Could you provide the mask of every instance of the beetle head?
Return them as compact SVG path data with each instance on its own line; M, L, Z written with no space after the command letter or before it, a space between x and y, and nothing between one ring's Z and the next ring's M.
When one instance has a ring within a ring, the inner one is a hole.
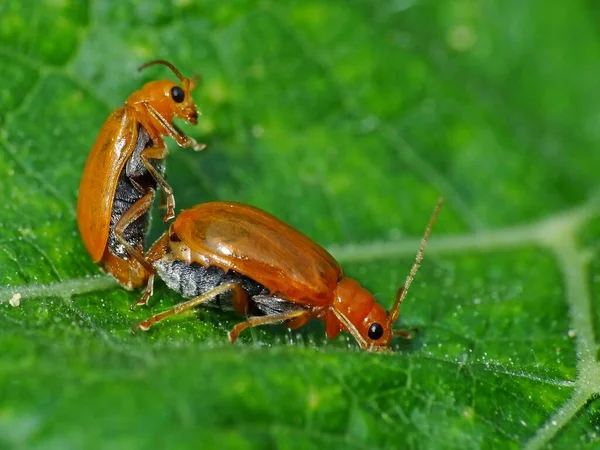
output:
M443 198L440 198L425 231L413 265L404 285L399 289L394 304L388 314L369 292L360 286L355 280L345 277L339 281L335 291L335 296L332 311L342 327L351 333L363 349L374 351L388 351L391 344L392 336L397 335L406 335L405 331L393 331L392 329L400 314L400 307L413 280L420 266L427 241L443 203ZM330 338L339 331L339 327L330 325Z
M171 69L182 83L178 84L170 80L165 80L153 81L145 84L142 89L134 93L128 100L128 104L143 103L151 105L166 121L172 124L172 120L174 116L195 125L197 121L199 113L193 100L191 93L195 87L196 82L195 78L189 78L183 77L179 71L170 63L164 60L155 60L142 65L139 69L140 71L152 65L161 64L166 66Z

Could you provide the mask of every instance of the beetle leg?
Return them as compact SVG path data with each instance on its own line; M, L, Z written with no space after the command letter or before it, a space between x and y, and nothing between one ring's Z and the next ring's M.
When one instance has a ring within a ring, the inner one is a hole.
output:
M286 323L286 327L290 329L295 329L299 328L304 325L309 321L310 317L309 315L303 315L293 319Z
M182 313L210 300L223 293L230 290L234 292L234 295L239 295L239 291L244 289L236 283L230 282L221 285L203 294L185 302L180 303L171 309L155 315L146 320L135 325L132 330L134 333L138 328L144 331L146 331L153 325L163 320L168 317Z
M291 311L286 313L252 317L245 321L237 324L228 334L229 339L231 343L234 343L241 332L248 327L255 327L261 325L283 322L294 319L295 320L299 320L305 316L309 318L312 312L310 309L306 309L304 310L299 310Z
M142 253L141 253L126 241L123 235L126 228L148 211L152 204L154 193L150 191L138 200L124 213L116 224L114 232L115 236L125 248L128 254L132 257L151 275L154 271L154 270L151 264L147 262Z
M132 312L137 306L142 306L147 305L150 298L153 294L154 272L152 272L149 276L144 292L141 298L129 306Z
M369 350L370 346L357 329L348 318L335 308L330 308L330 309L341 323L346 329L356 340L362 349Z
M135 180L135 178L130 177L129 180L133 186L139 193L143 194L147 193L148 189Z
M159 208L162 210L167 210L168 204L168 197L162 189L160 191L160 197ZM165 174L164 178L167 183L167 178Z
M248 312L249 308L249 301L248 296L245 290L238 285L236 285L238 289L234 289L232 293L233 295L232 302L234 311L239 315L246 316Z
M196 151L203 150L207 146L204 144L200 144L194 139L184 134L178 130L171 124L151 105L145 102L142 103L152 117L157 120L168 134L171 137L176 141L179 146L187 148L188 147L192 147Z
M140 159L148 171L155 180L166 197L166 213L163 219L165 223L172 219L174 215L175 202L172 189L165 179L150 162L149 159L164 159L168 153L167 147L148 147L140 152Z

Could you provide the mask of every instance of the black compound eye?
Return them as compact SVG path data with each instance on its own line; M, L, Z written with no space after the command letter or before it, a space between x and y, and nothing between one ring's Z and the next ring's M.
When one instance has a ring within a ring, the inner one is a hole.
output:
M372 340L376 340L380 339L383 335L384 334L384 330L382 326L378 323L374 323L370 325L368 332L368 337Z
M174 86L171 90L171 96L176 103L180 103L184 101L185 94L184 93L183 89L178 86Z

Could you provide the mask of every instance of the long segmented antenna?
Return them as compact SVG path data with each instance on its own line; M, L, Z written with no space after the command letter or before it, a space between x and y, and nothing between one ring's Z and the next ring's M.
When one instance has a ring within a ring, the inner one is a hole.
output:
M433 226L437 219L440 210L444 202L444 198L439 198L437 204L426 228L418 250L412 267L407 277L403 286L398 291L395 302L390 311L388 321L388 325L390 329L397 319L400 311L400 307L415 276L419 268L422 261L425 248Z
M171 63L165 60L157 59L159 60L153 60L148 62L144 64L138 68L138 71L141 71L150 66L160 64L164 65L171 69L176 76L183 82L185 78L182 75L175 66Z

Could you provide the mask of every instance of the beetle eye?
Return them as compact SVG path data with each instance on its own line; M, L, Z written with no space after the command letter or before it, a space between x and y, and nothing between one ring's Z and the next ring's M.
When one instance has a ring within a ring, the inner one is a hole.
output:
M370 325L368 332L368 337L373 340L377 340L381 338L384 334L384 330L382 326L378 323L374 323Z
M180 103L183 102L185 95L183 89L178 86L174 86L171 90L171 96L176 103Z

